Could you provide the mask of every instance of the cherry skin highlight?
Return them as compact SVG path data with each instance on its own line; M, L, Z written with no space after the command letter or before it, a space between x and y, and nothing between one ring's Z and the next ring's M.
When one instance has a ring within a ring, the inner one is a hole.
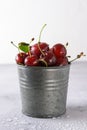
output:
M28 66L37 66L38 64L38 60L37 56L33 55L29 56L27 56L24 61L24 64Z

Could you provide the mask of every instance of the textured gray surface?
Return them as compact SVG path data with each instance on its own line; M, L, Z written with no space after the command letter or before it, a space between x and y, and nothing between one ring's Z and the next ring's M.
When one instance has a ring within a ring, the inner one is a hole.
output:
M19 88L17 70L16 65L0 65L0 130L87 130L87 62L79 62L71 65L70 74L68 91L67 104L67 109L66 114L63 115L63 116L56 118L43 119L37 118L28 117L22 114L21 111L20 88L19 90Z

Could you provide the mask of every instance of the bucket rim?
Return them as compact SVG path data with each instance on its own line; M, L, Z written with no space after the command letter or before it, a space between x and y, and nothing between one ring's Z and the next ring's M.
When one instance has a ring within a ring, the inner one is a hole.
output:
M24 68L29 69L27 68L32 69L55 69L68 68L72 65L70 64L62 66L50 66L46 67L42 66L29 66L17 64L18 68Z

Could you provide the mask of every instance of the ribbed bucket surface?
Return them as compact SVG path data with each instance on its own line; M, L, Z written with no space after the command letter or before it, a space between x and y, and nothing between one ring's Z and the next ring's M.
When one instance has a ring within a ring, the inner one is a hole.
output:
M19 82L20 86L22 102L22 112L26 115L34 117L56 117L60 115L65 113L66 109L67 92L69 76L70 65L58 67L30 67L19 65L18 66Z

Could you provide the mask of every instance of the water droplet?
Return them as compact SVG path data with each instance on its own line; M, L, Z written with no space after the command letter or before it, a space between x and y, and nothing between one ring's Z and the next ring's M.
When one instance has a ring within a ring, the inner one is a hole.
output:
M68 124L66 124L66 127L70 127L70 125Z
M38 129L41 129L42 127L42 125L38 125Z
M61 125L61 122L58 122L58 125Z
M60 116L56 117L57 119L62 117Z
M58 119L55 117L51 118L54 119Z
M5 121L10 122L14 121L13 120L9 118Z
M24 128L20 128L19 130L26 130Z
M14 125L18 125L17 121L16 123L15 121Z
M36 128L36 125L32 125L31 128L34 129Z
M67 118L70 118L70 115L67 115Z
M16 117L14 117L14 120L18 120L18 118Z
M29 123L27 122L24 120L25 121L19 121L21 122L19 123L24 125Z

